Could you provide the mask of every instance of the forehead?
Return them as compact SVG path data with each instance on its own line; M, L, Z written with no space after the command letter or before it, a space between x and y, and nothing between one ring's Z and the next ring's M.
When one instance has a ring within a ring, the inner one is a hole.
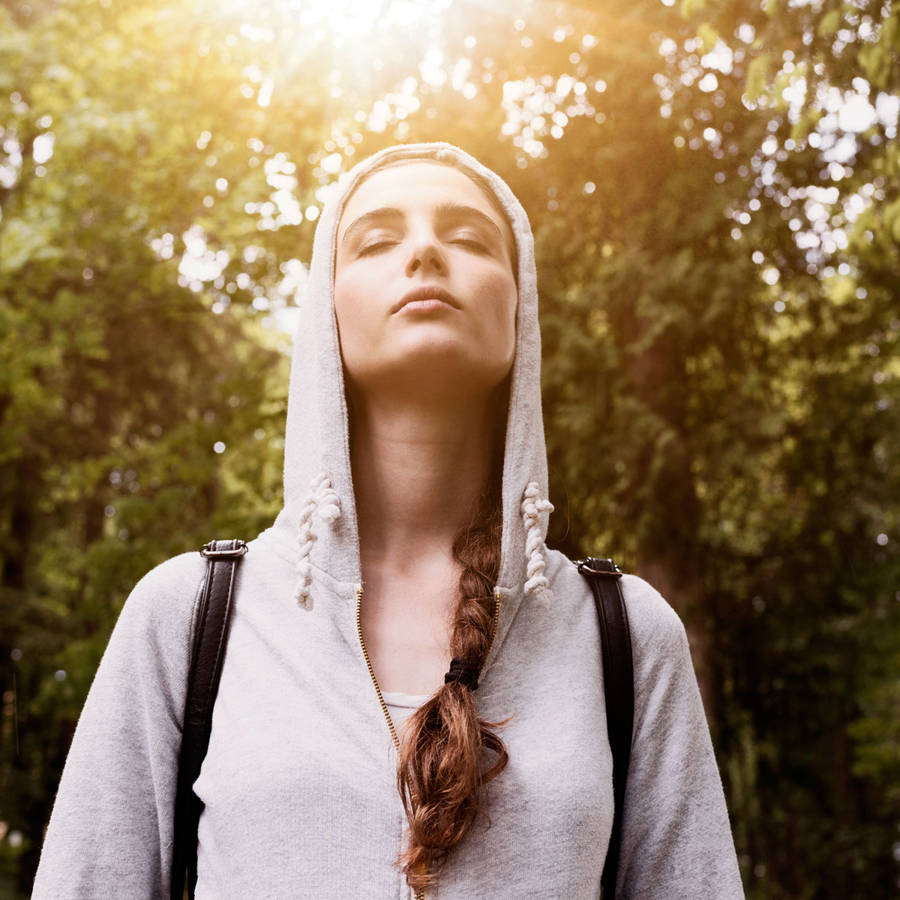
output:
M427 209L448 202L463 203L482 211L497 223L506 234L509 226L485 194L483 189L457 168L443 164L426 161L417 161L387 167L376 171L365 179L354 191L345 203L339 224L339 239L347 227L359 216L375 209L388 206L408 210Z

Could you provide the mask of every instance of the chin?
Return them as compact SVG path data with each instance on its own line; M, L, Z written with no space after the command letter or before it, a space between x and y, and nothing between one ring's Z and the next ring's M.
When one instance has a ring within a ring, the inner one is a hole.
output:
M511 366L487 365L485 357L473 357L471 349L443 346L430 342L409 349L404 355L378 365L351 372L351 378L358 387L400 394L420 393L435 397L447 395L457 398L461 395L474 396L491 392L507 379Z

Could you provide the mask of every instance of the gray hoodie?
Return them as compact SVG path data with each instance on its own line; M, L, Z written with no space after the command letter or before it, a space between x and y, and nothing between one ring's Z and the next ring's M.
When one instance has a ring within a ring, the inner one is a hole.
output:
M550 509L540 396L540 343L532 233L525 212L502 180L465 153L445 143L390 148L358 164L333 192L318 223L292 363L285 452L284 507L273 525L254 539L240 567L234 611L208 753L194 789L205 805L199 827L197 898L408 898L411 893L394 863L405 841L406 822L396 784L396 753L383 708L365 660L356 618L362 587L343 377L332 299L336 228L345 196L365 172L399 156L439 158L481 175L495 192L513 227L518 253L517 347L511 384L502 487L503 523L497 627L476 694L480 715L491 722L513 716L501 733L510 764L486 789L484 815L455 849L428 900L597 897L613 817L612 764L607 735L597 615L589 587L569 559L543 545ZM34 898L136 898L168 896L175 787L193 611L205 563L196 551L167 560L140 580L123 608L80 718L58 792L35 883ZM621 580L630 619L635 667L635 717L617 896L693 900L743 897L724 796L682 623L664 599L642 579L628 574Z

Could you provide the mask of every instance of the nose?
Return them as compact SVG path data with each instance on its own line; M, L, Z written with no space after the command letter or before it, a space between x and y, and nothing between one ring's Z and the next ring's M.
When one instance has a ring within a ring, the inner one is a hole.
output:
M434 234L429 231L417 235L413 244L406 267L406 276L411 276L421 270L426 273L447 274L447 262L441 247Z

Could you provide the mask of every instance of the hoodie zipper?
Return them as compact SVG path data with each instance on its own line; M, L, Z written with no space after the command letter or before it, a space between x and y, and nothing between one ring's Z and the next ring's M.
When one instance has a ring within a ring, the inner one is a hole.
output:
M363 592L363 587L360 583L356 589L356 598L357 602L356 613L356 621L359 640L371 679L373 683L398 756L400 751L400 742L394 725L375 674L373 666L364 641L361 624L361 607ZM425 900L425 892L420 890L414 893L415 900Z
M494 605L490 639L488 649L485 655L486 660L492 649L498 626L501 602L501 595L499 587L494 589Z
M400 751L400 744L397 732L394 725L375 674L373 666L364 641L361 623L361 608L363 593L363 587L360 583L356 589L356 621L358 636L369 673L374 686L398 756ZM492 620L490 640L486 657L492 647L498 625L501 600L500 589L494 589L494 607ZM414 893L415 900L425 900L425 892L420 890Z
M363 594L363 587L360 583L356 589L356 598L357 602L356 613L356 620L358 635L367 666L392 737L395 748L399 754L400 748L399 739L374 671L364 640L361 625L361 605Z

